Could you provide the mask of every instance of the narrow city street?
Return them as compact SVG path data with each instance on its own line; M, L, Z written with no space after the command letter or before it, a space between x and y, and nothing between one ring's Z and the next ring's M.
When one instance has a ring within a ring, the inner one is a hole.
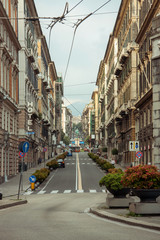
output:
M59 168L56 170L51 172L47 182L45 181L34 193L29 190L25 193L26 195L35 194L46 194L67 193L81 193L86 192L88 193L105 192L105 188L100 187L99 184L100 179L104 176L105 173L97 167L96 163L91 160L88 156L87 152L82 152L78 153L73 153L73 155L65 159L65 168Z

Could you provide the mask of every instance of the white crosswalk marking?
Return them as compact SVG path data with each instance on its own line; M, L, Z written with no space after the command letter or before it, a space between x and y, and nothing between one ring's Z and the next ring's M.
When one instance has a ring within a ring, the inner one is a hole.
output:
M23 194L24 195L30 195L34 192L30 191L28 191Z
M77 190L77 193L83 193L85 191L83 190Z
M90 165L90 163L87 163L87 165Z
M72 193L82 193L86 192L86 193L89 191L84 191L83 189L81 190L77 190L76 192L71 190L65 190L62 192L59 190L54 190L49 193L49 194L66 193L66 194L69 193L67 194ZM29 190L22 195L30 195L36 192L32 191ZM97 190L93 189L91 189L90 188L89 193L97 193L97 191ZM47 192L42 190L37 193L35 193L41 195L46 193ZM98 191L99 192L106 193L106 190L104 189L100 190L102 191Z
M41 189L41 191L36 194L43 194L47 191L42 191Z
M71 193L71 190L65 190L64 193Z
M59 192L59 190L55 190L51 191L51 194L55 194Z
M89 190L90 193L96 193L98 191L94 190Z

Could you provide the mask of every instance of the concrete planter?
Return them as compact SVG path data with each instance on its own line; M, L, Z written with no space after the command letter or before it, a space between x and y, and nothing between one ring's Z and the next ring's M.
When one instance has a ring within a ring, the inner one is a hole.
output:
M140 198L141 202L148 203L156 203L156 199L160 196L160 189L133 189L132 191L136 196Z

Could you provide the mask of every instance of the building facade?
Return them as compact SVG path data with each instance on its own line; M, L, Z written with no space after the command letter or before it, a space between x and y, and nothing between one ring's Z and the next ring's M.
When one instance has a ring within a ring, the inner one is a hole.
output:
M72 118L73 118L71 110L68 108L63 104L62 105L62 116L61 118L62 122L61 126L62 124L62 129L64 134L69 137L70 140L72 137Z
M19 120L18 116L19 112L18 106L19 102L18 93L19 95L18 89L19 79L18 72L19 74L18 57L18 52L20 49L20 45L18 39L18 24L17 17L18 1L0 1L0 16L2 17L0 20L0 144L0 182L7 181L7 179L17 174L18 168L18 132ZM12 20L7 19L12 17Z

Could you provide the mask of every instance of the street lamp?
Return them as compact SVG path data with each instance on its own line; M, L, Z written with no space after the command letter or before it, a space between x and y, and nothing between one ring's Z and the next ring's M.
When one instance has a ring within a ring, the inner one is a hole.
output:
M7 169L6 164L7 166L6 159L6 154L8 143L9 138L9 134L6 130L4 133L4 139L5 153L5 163L4 170L5 178L5 182L7 182L8 181L7 176Z

